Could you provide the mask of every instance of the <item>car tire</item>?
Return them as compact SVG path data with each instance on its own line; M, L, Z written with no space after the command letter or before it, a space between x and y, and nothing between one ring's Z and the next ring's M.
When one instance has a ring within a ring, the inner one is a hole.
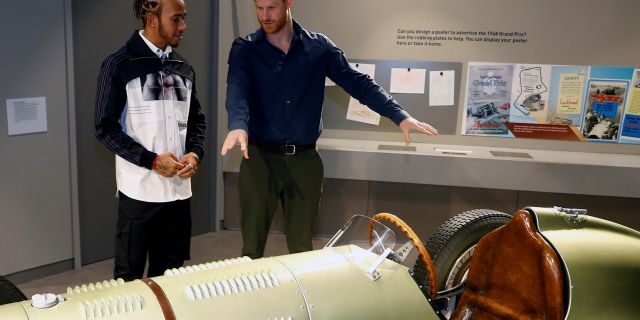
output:
M426 248L430 255L434 265L437 278L438 291L451 288L459 284L465 279L474 247L481 238L490 232L508 223L513 216L502 212L486 209L475 209L458 214L441 225L431 237L425 243ZM425 267L419 258L414 267L414 275L419 283L428 283ZM429 293L430 283L425 289Z
M0 305L2 305L22 301L27 300L26 296L12 283L7 279L0 275Z

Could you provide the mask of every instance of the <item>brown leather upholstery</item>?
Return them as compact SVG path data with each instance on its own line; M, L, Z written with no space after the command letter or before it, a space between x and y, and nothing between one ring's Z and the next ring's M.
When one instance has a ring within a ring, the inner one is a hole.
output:
M537 231L530 213L521 209L507 225L492 232L480 240L473 255L464 291L451 319L562 319L565 313L564 298L564 275L556 253Z

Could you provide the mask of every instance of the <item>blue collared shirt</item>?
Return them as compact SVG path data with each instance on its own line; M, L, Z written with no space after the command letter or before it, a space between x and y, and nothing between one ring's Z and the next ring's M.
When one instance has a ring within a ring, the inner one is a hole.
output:
M260 29L244 38L237 38L233 43L228 60L229 68L227 82L226 108L228 113L228 130L243 129L248 131L250 141L258 143L307 145L315 143L322 130L322 109L326 76L352 96L378 113L398 124L409 116L398 103L368 76L351 67L342 51L334 45L332 41L322 34L307 31L294 21L294 34L287 55L269 42L264 31Z

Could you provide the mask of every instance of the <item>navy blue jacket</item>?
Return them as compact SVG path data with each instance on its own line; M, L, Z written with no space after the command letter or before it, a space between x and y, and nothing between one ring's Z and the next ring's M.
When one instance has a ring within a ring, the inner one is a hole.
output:
M194 82L188 121L185 154L194 151L202 161L204 154L204 143L206 128L205 116L201 108L195 88L195 73L193 67L181 56L174 49L166 60L161 60L156 54L152 52L136 30L124 46L116 52L107 57L102 64L98 78L97 86L95 112L95 132L97 139L117 155L136 165L150 169L157 154L153 150L149 150L133 139L124 132L121 122L127 101L125 86L130 81L141 76L161 70L165 70L189 79Z

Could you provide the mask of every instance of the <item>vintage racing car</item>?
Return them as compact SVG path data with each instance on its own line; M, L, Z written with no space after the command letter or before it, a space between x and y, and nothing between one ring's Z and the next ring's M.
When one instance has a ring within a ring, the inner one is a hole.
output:
M392 214L382 213L373 217L353 216L321 250L252 260L245 257L168 270L163 276L128 282L112 280L68 288L65 294L41 294L26 300L15 286L5 280L0 283L0 302L0 319L85 319L279 319L289 320L314 319L639 319L640 307L637 299L640 288L640 233L632 229L588 215L583 210L575 209L527 207L512 215L484 209L467 211L448 220L424 244L409 226Z

